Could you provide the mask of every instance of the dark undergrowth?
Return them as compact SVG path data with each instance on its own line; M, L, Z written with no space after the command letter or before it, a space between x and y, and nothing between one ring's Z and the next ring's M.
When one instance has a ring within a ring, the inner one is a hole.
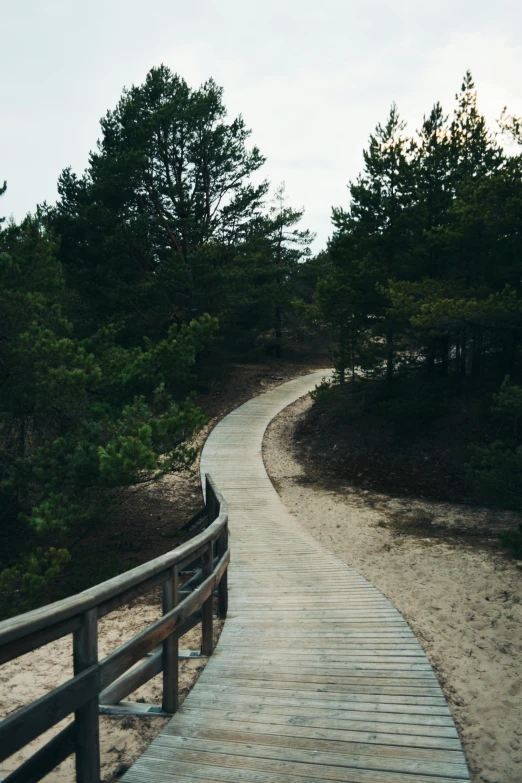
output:
M492 410L492 394L496 389L485 382L475 383L468 379L459 383L411 377L399 379L394 397L385 395L382 384L369 382L348 384L343 393L338 386L322 386L314 395L314 404L295 431L295 445L305 464L308 477L332 488L350 488L360 490L366 502L371 502L369 493L379 493L396 498L415 499L514 511L513 520L520 516L519 486L515 486L508 497L495 473L496 486L489 486L476 466L478 454L489 451L504 429ZM513 528L503 529L495 524L492 529L453 529L450 536L471 543L478 539L505 546L516 557L522 557L521 530L515 520ZM423 512L420 519L409 513L389 520L393 527L412 534L448 537L449 531L445 525L439 530ZM501 483L508 482L510 477L503 476Z
M74 594L144 563L177 546L180 540L180 529L203 505L198 469L194 469L142 488L137 493L130 488L126 500L110 515L84 526L79 525L61 536L59 543L70 553L70 560L57 569L56 575L49 574L44 588L39 590L37 605L48 603ZM255 361L225 365L213 373L211 382L200 385L196 401L204 410L210 421L218 420L245 401L277 385L328 363L327 357L320 354L308 359L296 354L292 361L263 357ZM8 544L20 549L21 541L4 526L0 531L0 545L5 553ZM29 554L35 545L45 549L53 543L53 538L35 535L24 543ZM12 611L0 605L0 615L8 616Z

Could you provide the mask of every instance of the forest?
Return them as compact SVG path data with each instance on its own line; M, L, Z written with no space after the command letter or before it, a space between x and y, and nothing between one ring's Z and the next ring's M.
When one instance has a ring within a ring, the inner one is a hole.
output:
M7 617L49 599L49 588L63 570L74 568L74 557L65 544L72 532L105 524L128 496L170 474L189 469L197 454L193 440L208 418L194 396L226 370L227 363L295 356L298 348L327 347L335 370L334 382L317 388L314 402L335 422L375 415L403 439L458 410L472 410L473 427L462 426L463 470L474 502L522 510L522 150L522 122L505 109L494 132L477 109L477 92L468 71L449 116L437 102L411 137L395 106L369 137L362 174L350 184L345 207L332 207L333 232L325 248L313 256L310 247L315 235L301 227L304 210L288 205L283 185L273 188L258 176L265 162L241 116L228 119L222 89L211 80L194 89L163 65L150 71L142 85L123 90L119 103L102 118L100 140L83 175L66 168L59 176L57 204L41 204L20 223L3 219L0 229L0 614ZM505 542L516 556L522 553L522 532L508 531Z

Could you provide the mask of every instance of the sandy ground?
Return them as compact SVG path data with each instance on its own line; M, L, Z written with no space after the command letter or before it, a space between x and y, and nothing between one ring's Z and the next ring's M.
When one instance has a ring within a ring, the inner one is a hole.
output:
M298 517L300 523L324 545L369 580L391 600L409 623L424 648L444 690L459 730L474 783L520 783L522 779L522 573L516 562L483 546L472 545L452 537L451 528L484 523L491 511L447 504L395 499L345 488L335 492L309 482L293 437L295 425L312 403L305 397L282 412L270 425L264 443L264 460L271 478L287 508ZM431 519L434 525L446 525L448 537L407 532L407 522L423 517Z
M21 706L34 700L72 677L72 648L71 637L66 637L4 665L0 671L0 720ZM168 718L100 715L100 735L102 766L101 777L103 781L115 780L134 762L166 724ZM153 595L143 597L99 620L99 655L100 659L142 630L161 615L159 596ZM71 720L71 716L0 765L0 779L16 768ZM180 701L184 699L204 668L207 658L180 660ZM131 701L140 700L161 706L162 678L160 674L125 699ZM74 756L70 758L43 779L49 783L75 783ZM197 626L180 639L180 649L199 651L201 642L201 627ZM216 641L222 624L215 620Z

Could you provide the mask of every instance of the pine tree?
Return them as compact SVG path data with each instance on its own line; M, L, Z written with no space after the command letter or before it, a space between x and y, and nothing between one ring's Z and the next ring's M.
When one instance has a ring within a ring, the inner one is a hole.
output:
M476 180L482 176L489 174L501 165L502 159L502 151L489 131L484 116L480 114L477 104L477 94L471 73L468 69L462 83L460 92L455 96L457 103L451 127L451 150L452 164L458 191L459 187L467 185L470 180Z
M8 182L4 181L3 186L0 187L0 198L6 191L7 187L7 183ZM0 220L0 225L5 221L5 217L1 217Z
M227 124L222 90L211 79L195 91L163 65L150 71L143 85L125 90L116 108L101 120L102 136L85 175L79 179L67 169L59 179L60 202L50 216L53 227L62 236L61 255L71 286L78 290L94 321L124 318L129 340L141 339L142 333L156 338L167 332L170 323L185 323L207 311L212 312L219 297L227 294L220 286L223 269L232 262L237 246L248 237L253 223L260 218L267 182L254 186L249 179L265 162L257 148L247 149L248 132L241 115Z
M354 358L361 354L362 341L382 337L385 342L385 359L387 387L391 391L396 357L395 332L396 324L387 312L388 302L383 289L390 279L404 279L413 273L415 254L414 231L417 173L413 142L403 135L405 127L394 103L385 126L379 124L370 138L369 148L364 152L365 171L350 187L351 203L348 211L334 209L332 215L335 231L329 245L329 253L336 271L329 284L321 286L321 300L323 308L333 307L341 318L342 309L347 322L343 325L339 324L340 355L347 356L347 351ZM347 301L343 309L324 297L328 287L337 300L336 290L343 291ZM367 356L374 354L373 369L377 369L381 360L368 347Z
M55 240L38 216L28 217L19 225L11 223L0 232L0 406L2 422L2 446L0 450L0 615L25 609L45 599L46 580L54 578L70 558L62 545L65 532L75 528L81 530L108 515L132 487L156 481L166 473L186 468L196 456L189 440L204 422L204 414L186 397L195 358L212 335L216 324L208 316L179 327L172 325L164 340L126 348L116 343L117 327L102 327L87 338L77 339L63 306L68 294ZM53 544L43 548L42 535Z
M315 236L308 230L300 230L296 228L304 214L304 210L296 210L286 205L285 188L284 182L276 191L270 211L263 223L263 229L269 248L269 263L272 282L270 289L273 312L275 339L275 356L280 357L282 353L283 331L283 323L289 316L290 304L294 294L293 281L300 261L310 255L309 247Z

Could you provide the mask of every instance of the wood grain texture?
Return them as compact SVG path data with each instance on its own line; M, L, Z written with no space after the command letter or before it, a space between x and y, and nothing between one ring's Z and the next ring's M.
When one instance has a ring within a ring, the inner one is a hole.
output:
M55 767L75 752L76 748L76 726L71 723L42 747L19 767L3 779L2 783L36 783L47 776Z
M100 771L100 750L98 704L98 693L94 692L92 697L87 703L75 710L75 718L74 722L76 739L76 783L99 783ZM84 613L81 628L73 634L73 662L74 674L78 675L98 663L98 643L97 610L93 608Z
M314 783L330 780L371 783L456 783L470 779L457 731L439 684L418 641L400 614L372 585L314 540L283 506L268 477L262 461L262 440L267 425L281 410L314 388L328 372L324 371L299 378L251 400L226 417L211 433L203 450L201 465L202 478L209 472L228 504L232 559L228 574L228 615L218 646L179 712L124 777L125 783L174 783L212 781L256 783Z

